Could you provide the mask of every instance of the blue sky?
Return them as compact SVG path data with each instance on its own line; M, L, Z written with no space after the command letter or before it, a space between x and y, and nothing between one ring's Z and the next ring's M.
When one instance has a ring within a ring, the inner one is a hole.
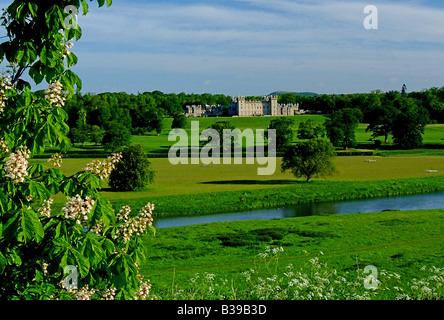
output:
M81 76L84 84L83 92L125 91L133 93L158 90L169 93L220 93L230 95L264 95L278 90L295 91L309 91L332 94L361 92L399 90L405 82L409 91L444 86L444 5L442 1L394 1L309 0L301 1L284 0L170 1L114 0L111 7L98 9L96 3L91 3L89 15L78 17L84 35L72 50L79 58L79 63L73 70ZM378 7L378 30L365 30L363 23L365 18L364 9L368 4ZM4 7L9 1L0 0L0 6Z

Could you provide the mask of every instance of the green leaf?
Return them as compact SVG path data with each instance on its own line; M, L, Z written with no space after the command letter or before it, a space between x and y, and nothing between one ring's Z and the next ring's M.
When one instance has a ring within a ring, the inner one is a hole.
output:
M43 174L44 170L44 169L43 165L39 164L33 164L28 170L29 175L30 177L41 176Z
M33 239L33 237L38 244L42 240L44 236L44 232L43 227L36 213L32 210L24 209L21 215L21 225L25 241L26 242Z
M102 221L106 227L110 226L111 223L115 224L115 213L113 208L112 205L108 199L100 195L99 195L96 201L96 205L95 205L93 218L97 221L103 220Z
M37 64L41 62L37 62L30 68L29 72L29 76L34 80L36 84L40 84L43 80L44 79L44 75L40 72L38 67L39 65Z
M103 259L104 257L104 251L95 234L89 233L88 233L82 247L81 252L83 256L88 257L92 264L95 265L99 264Z
M9 207L8 202L8 200L6 194L0 188L0 208L1 212L0 213L0 217L2 216L4 212L7 212Z
M3 227L3 235L7 241L11 241L12 239L17 238L18 232L19 220L19 216L17 212L14 216L7 220L6 224Z
M31 13L32 17L36 17L37 15L38 5L34 3L28 3L29 12Z
M87 2L85 0L81 0L83 15L86 15L87 14L89 9L87 8L89 7Z
M79 273L82 278L84 278L88 273L90 268L90 264L88 259L84 256L77 250L74 248L70 248L70 251L73 255L75 259L77 268L79 269Z
M113 253L115 250L115 246L113 242L109 239L105 238L102 242L102 246L105 250L106 253L109 254Z
M31 181L29 185L30 192L34 199L36 198L43 199L48 199L51 195L49 191L47 189L42 183L34 181Z
M7 262L7 261L5 257L0 250L0 273L3 273L5 269Z

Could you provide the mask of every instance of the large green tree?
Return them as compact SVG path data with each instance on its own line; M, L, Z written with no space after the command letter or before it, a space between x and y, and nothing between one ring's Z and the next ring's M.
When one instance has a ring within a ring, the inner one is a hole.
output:
M314 176L325 176L333 174L336 170L333 160L336 154L334 147L328 140L317 138L298 143L297 145L287 148L283 158L281 168L282 172L290 170L296 178L304 177L308 183Z
M300 123L297 135L298 139L304 140L305 139L311 139L325 137L326 131L325 132L325 127L321 124L316 123L314 120L310 119L308 120Z
M418 105L414 99L403 97L395 101L394 105L398 112L393 122L392 131L394 143L400 148L409 149L420 147L423 142L423 135L427 124L430 123L429 114L426 109Z
M276 140L275 142L277 151L283 151L291 144L294 135L292 127L294 123L293 119L286 117L282 117L272 120L268 128L268 129L272 129L276 130ZM268 130L265 133L268 138Z
M356 141L355 132L359 124L362 120L363 116L362 112L358 109L354 108L346 108L337 111L327 120L325 124L327 135L335 147L342 147L345 149L356 146Z

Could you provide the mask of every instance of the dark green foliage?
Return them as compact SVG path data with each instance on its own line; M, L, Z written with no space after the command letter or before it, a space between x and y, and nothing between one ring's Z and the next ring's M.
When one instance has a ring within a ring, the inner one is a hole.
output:
M293 139L293 132L292 127L294 122L291 118L285 117L272 120L268 128L268 129L272 129L276 130L276 140L275 142L277 151L283 151L289 146ZM271 139L268 135L268 130L265 136L271 140ZM273 141L269 141L269 143L271 142Z
M186 116L182 113L177 113L173 115L173 120L172 124L171 129L184 129L187 125L187 120Z
M155 172L150 167L151 164L141 145L136 145L125 148L122 152L122 160L118 163L116 165L109 178L109 184L112 189L122 191L131 191L137 188L142 188L149 184L154 182Z
M419 107L413 99L407 99L403 98L395 101L395 106L399 111L392 126L393 140L398 147L405 149L410 149L418 147L422 145L424 131L426 126L430 121L428 113L426 109Z
M104 135L102 141L105 149L109 151L118 151L121 147L129 145L131 140L131 133L129 129L125 125L118 121L114 121L109 124L109 128Z
M299 126L298 134L297 135L298 139L303 139L301 140L308 139L321 138L325 137L326 132L324 126L320 124L316 124L315 121L314 121L310 119L305 122L301 122Z
M231 147L232 148L239 146L238 136L237 136L235 130L234 133L235 127L228 121L219 121L214 124L213 123L209 129L215 130L217 132L218 136L209 135L209 140L208 140L212 145L216 144L216 145L220 144L224 151ZM224 130L229 130L233 132L231 133L233 134L229 137L229 141L228 139L224 139Z
M355 132L360 122L363 118L363 114L359 109L353 108L346 108L335 112L325 124L327 135L334 146L338 147L342 147L345 149L356 146L356 141Z

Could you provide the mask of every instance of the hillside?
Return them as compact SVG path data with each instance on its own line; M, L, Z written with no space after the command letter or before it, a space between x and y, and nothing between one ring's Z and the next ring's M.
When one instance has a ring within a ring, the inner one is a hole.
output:
M293 94L297 96L310 97L315 97L320 96L320 94L312 92L299 92L281 91L276 91L272 93L269 94L272 95L278 95L280 96L285 94L289 94L289 93Z

